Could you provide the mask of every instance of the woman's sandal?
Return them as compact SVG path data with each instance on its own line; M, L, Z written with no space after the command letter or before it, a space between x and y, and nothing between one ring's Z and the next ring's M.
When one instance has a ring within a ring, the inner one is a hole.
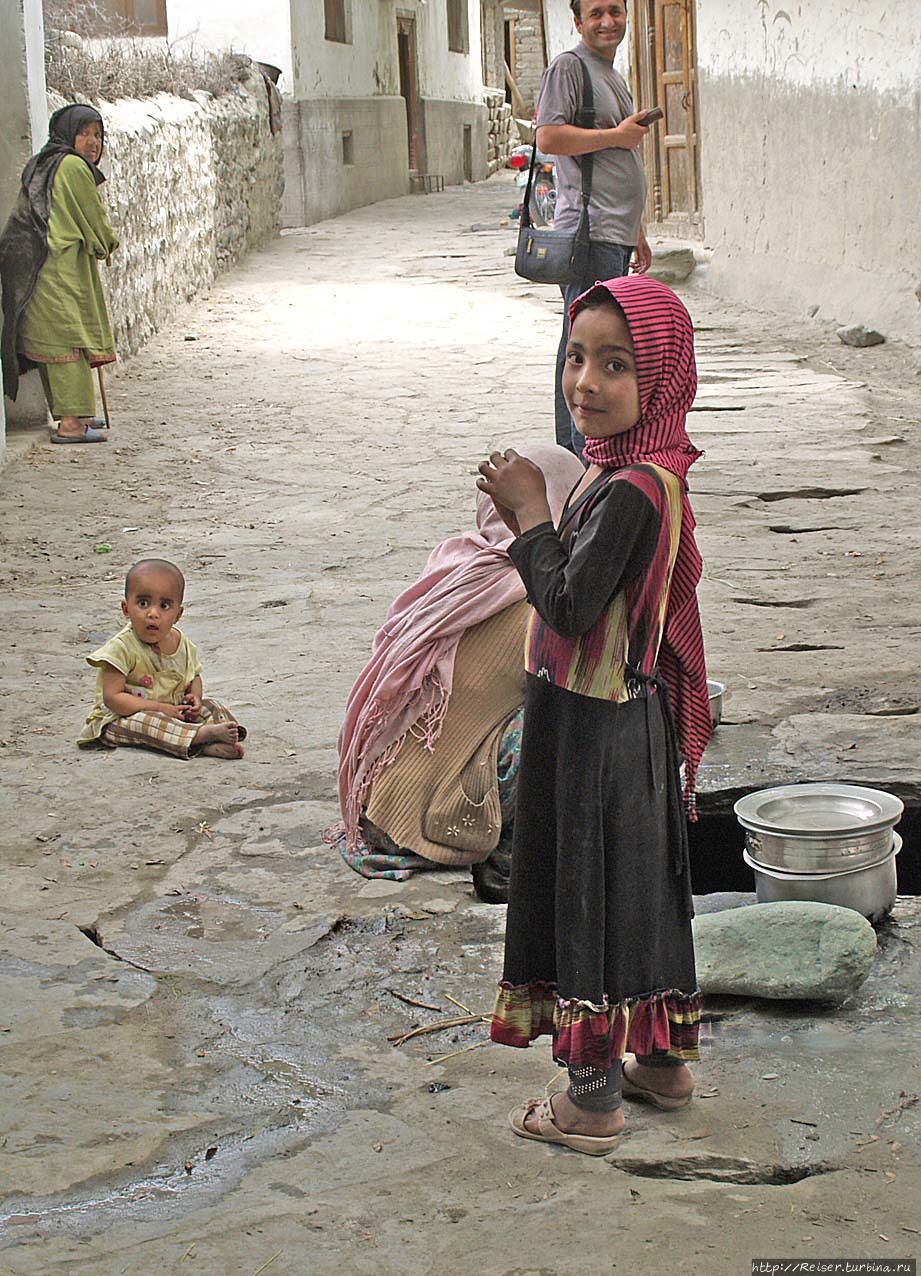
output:
M623 1069L621 1083L621 1092L624 1098L647 1103L665 1111L674 1111L684 1107L690 1103L692 1095L688 1094L684 1096L672 1096L641 1087L632 1081Z
M607 1155L617 1147L621 1140L621 1136L596 1137L564 1132L555 1125L550 1097L543 1099L529 1098L510 1112L508 1119L512 1130L521 1137L536 1141L558 1144L588 1155L599 1156ZM525 1119L533 1112L537 1116L539 1133L526 1128Z
M55 444L87 444L104 442L108 441L107 433L91 426L87 426L84 433L79 435L63 435L56 431L52 432L50 436L50 441Z

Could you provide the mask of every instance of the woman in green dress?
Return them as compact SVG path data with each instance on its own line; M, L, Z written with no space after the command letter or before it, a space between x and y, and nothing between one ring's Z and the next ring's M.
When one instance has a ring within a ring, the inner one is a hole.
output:
M83 443L105 441L107 435L97 427L92 369L115 360L114 344L97 263L108 259L118 245L97 189L105 179L97 166L104 145L104 127L100 112L85 104L70 104L52 114L48 142L24 167L19 201L0 238L0 272L3 312L2 356L5 393L15 401L20 373L37 365L50 411L58 423L50 438L56 443Z

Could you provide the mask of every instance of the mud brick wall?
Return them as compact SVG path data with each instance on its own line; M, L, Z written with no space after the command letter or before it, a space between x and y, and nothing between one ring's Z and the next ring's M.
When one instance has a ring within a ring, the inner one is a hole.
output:
M106 148L101 167L109 177L101 192L121 244L102 274L118 351L125 354L138 350L170 317L178 305L211 284L217 273L272 237L277 231L283 186L281 140L269 128L267 97L262 78L254 76L237 91L217 98L201 91L188 100L163 94L151 98L98 104L106 126Z
M504 165L509 153L512 121L511 106L505 102L504 94L501 90L486 89L485 96L488 114L487 149L487 171L490 176Z

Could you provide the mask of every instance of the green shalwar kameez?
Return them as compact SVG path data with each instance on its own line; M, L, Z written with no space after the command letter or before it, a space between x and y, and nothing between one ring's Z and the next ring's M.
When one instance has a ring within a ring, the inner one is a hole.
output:
M52 416L93 417L96 408L92 368L115 360L114 343L96 261L108 259L118 243L108 219L89 166L76 154L63 157L54 177L48 227L48 254L18 328L17 349L34 363L38 364Z

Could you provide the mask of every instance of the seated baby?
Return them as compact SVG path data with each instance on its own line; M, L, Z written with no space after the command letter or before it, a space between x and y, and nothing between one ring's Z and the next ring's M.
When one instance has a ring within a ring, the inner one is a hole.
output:
M98 669L95 704L77 741L81 747L130 745L147 747L187 759L199 753L228 760L243 757L242 741L247 732L219 702L204 698L200 664L195 646L174 626L183 614L184 576L174 564L162 559L144 559L130 568L125 581L125 596L120 608L129 622L113 637L86 659Z

